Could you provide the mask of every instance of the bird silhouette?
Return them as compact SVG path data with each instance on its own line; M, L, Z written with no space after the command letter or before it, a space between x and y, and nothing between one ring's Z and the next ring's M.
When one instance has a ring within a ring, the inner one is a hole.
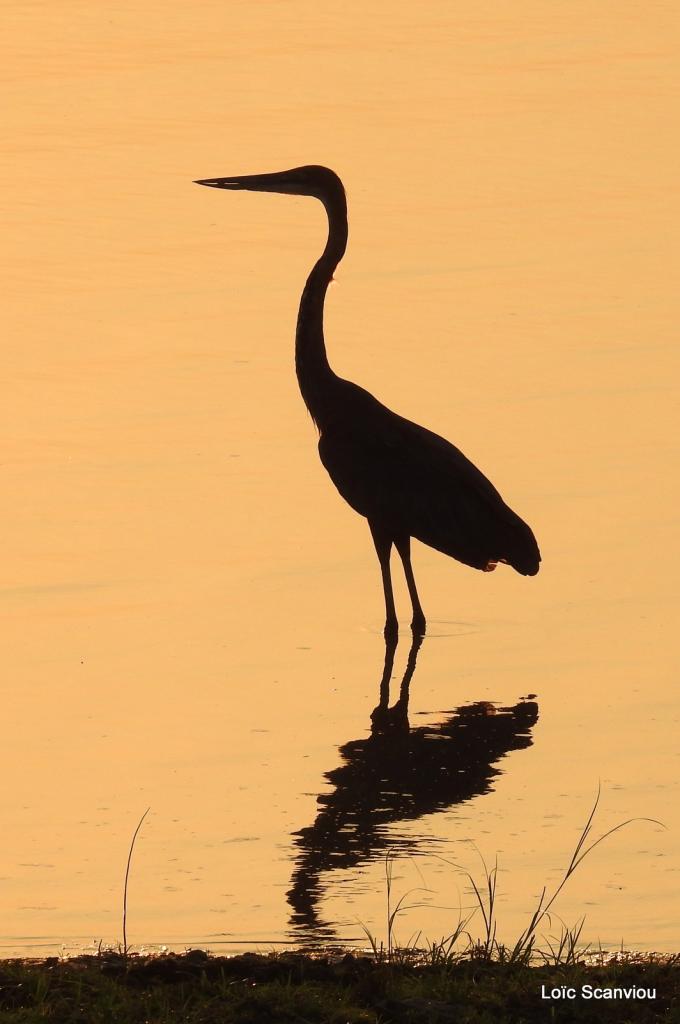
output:
M437 434L394 413L363 388L336 375L328 363L323 332L323 312L327 288L346 249L348 233L346 196L341 179L329 168L311 165L274 173L204 179L195 183L217 188L311 196L321 200L327 212L329 229L325 248L309 274L301 297L296 332L296 370L302 397L320 434L318 446L321 460L342 497L368 521L380 565L386 609L385 636L393 636L399 631L389 565L393 544L401 557L412 606L412 629L417 635L425 633L426 619L419 599L411 562L410 545L411 536L477 570L492 571L500 561L529 577L539 572L540 554L532 529L506 504L492 484L458 448Z

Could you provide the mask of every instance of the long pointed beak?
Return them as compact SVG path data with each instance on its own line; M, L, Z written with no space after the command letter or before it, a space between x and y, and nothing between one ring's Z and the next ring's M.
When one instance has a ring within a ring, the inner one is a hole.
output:
M274 192L290 194L304 194L306 190L297 177L297 169L291 171L204 179L197 180L195 183L206 186L217 188L235 190L241 189L262 192Z
M246 187L241 183L241 179L237 178L214 178L212 179L207 179L195 180L194 183L211 187L231 189L240 189Z
M270 173L203 179L199 180L195 183L211 187L227 189L241 189L274 192L287 190L289 172Z

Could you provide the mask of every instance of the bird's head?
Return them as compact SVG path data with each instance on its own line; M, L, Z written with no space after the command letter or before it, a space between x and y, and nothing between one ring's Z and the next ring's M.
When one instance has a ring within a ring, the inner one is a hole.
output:
M318 165L307 165L284 171L271 173L197 180L195 183L211 187L234 190L246 190L310 196L320 199L325 205L337 198L344 200L344 189L340 179L331 169Z

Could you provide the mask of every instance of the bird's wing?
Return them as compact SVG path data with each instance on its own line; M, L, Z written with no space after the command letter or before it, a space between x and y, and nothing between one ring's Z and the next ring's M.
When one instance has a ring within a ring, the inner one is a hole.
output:
M521 572L529 571L539 555L531 530L505 503L494 486L460 450L441 436L392 412L365 391L356 401L355 416L345 417L322 435L319 445L321 459L343 497L361 514L391 526L395 532L406 533L476 568L484 568L490 562L505 558Z

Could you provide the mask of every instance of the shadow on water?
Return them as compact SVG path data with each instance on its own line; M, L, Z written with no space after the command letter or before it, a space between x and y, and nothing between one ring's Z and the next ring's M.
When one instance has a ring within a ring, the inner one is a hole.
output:
M411 855L422 845L417 837L396 837L388 828L393 822L408 821L460 804L492 790L492 780L502 772L494 764L511 751L531 746L531 730L538 718L538 703L526 697L511 707L499 707L484 701L463 705L450 712L440 724L411 727L408 716L409 691L423 637L413 638L397 702L389 707L389 692L397 640L387 640L378 704L371 714L371 729L369 737L350 741L339 748L343 764L324 775L334 789L318 797L319 811L313 824L295 833L296 862L288 897L292 911L290 928L298 941L328 942L336 938L333 928L319 918L317 905L324 892L320 875L331 870L346 869L381 858L389 848Z

